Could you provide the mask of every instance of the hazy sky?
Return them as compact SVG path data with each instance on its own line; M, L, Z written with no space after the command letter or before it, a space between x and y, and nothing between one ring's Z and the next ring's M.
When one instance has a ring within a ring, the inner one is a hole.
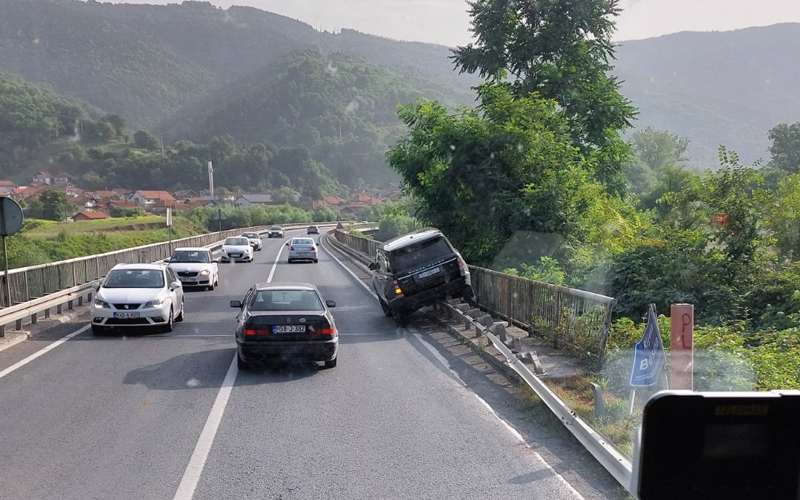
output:
M351 28L364 32L397 39L431 42L453 46L467 43L470 38L466 0L210 0L212 4L227 8L231 5L248 5L302 20L318 29L329 30ZM789 22L800 22L800 0L621 0L621 6L625 9L618 19L618 31L615 39L619 41L652 37L680 31L716 31ZM124 0L128 3L180 3L180 0Z

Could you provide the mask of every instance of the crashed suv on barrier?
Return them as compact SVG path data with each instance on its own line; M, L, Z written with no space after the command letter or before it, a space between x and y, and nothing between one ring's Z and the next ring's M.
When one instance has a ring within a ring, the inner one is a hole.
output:
M376 260L370 264L373 286L377 294L379 302L385 314L394 317L399 324L406 324L409 316L417 310L438 300L457 297L472 298L472 291L468 266L459 253L438 229L426 228L395 238L380 245L377 252Z

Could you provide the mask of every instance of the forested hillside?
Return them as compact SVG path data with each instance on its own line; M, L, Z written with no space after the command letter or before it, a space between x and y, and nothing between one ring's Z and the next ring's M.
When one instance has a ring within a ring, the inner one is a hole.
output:
M372 183L386 181L392 173L385 165L385 153L396 140L402 125L395 116L398 104L412 103L424 96L450 105L474 103L474 98L469 91L445 85L418 72L393 70L366 63L355 56L339 53L324 55L313 50L291 54L278 63L268 65L188 107L163 124L168 140L188 139L205 143L215 136L230 134L242 145L263 140L285 147L305 147L343 183L353 186L361 179Z
M63 98L44 86L31 84L11 76L0 73L0 175L7 177L15 174L41 149L54 142L75 135L78 122L86 114L79 106Z
M624 42L618 49L614 73L624 80L622 91L640 110L637 129L649 125L674 132L691 139L688 155L694 160L710 165L716 163L718 145L724 145L736 149L744 161L751 162L760 157L767 159L768 138L765 132L778 124L800 121L800 102L797 98L797 89L800 84L800 70L796 55L800 49L800 24L795 23L745 29L727 32L696 33L686 32L640 41Z
M321 33L304 23L249 7L234 7L224 10L205 2L186 2L165 6L118 4L64 0L0 0L0 68L36 82L46 82L65 95L75 96L108 112L122 114L135 127L150 127L207 92L279 59L292 51L313 48L326 52L344 50L363 56L367 60L387 66L409 66L447 77L452 83L458 79L447 59L447 48L428 44L398 42L348 31L338 34ZM466 90L475 79L462 78L461 86Z

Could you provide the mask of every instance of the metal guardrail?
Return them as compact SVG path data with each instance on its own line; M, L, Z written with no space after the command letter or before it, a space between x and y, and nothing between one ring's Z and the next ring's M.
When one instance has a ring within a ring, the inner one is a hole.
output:
M608 334L611 324L612 309L616 302L614 298L580 290L540 282L469 265L473 289L480 307L526 330L530 333L552 338L554 346L562 349L598 368L602 366Z
M587 423L573 412L560 398L521 361L514 354L499 338L488 330L483 328L482 332L503 355L506 359L507 365L527 383L562 423L622 486L630 490L632 475L632 461L615 446L596 431ZM442 301L441 305L448 309L451 316L470 319L466 317L462 311L450 304Z
M9 276L13 305L0 308L0 337L4 335L5 326L12 323L17 323L17 329L21 328L21 321L29 317L32 323L36 323L38 313L43 312L48 315L51 308L67 303L71 310L74 299L81 303L84 295L91 287L91 283L101 278L118 263L144 263L164 260L170 256L173 248L181 246L212 247L230 236L237 236L246 231L266 232L270 226L264 225L205 234L176 240L137 247L96 255L11 270ZM312 223L281 226L289 230L305 227ZM331 225L316 223L321 226ZM0 272L0 278L5 273Z
M554 345L586 361L593 367L600 367L603 362L613 307L617 300L613 298L580 290L553 285L473 266L469 266L473 289L478 305L485 310L526 330L530 333L552 338ZM338 228L334 234L336 239L349 247L374 259L380 242L352 235Z

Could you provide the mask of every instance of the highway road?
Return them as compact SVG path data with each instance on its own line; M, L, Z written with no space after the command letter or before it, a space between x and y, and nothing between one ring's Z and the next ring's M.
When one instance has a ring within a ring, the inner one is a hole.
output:
M0 497L4 499L282 499L495 498L562 499L621 498L617 487L565 433L557 433L560 444L538 447L554 430L525 418L509 395L487 383L484 375L471 372L469 366L451 368L452 353L422 332L399 328L383 314L369 291L327 252L321 252L319 264L287 263L284 240L267 239L252 264L221 264L220 286L213 291L186 292L186 318L172 333L93 337L84 323L67 324L70 339L27 341L0 355ZM236 311L228 306L231 299L240 299L253 282L272 280L315 282L325 298L337 301L334 313L341 336L338 367L326 370L311 364L290 364L240 372L236 368L233 332ZM51 349L31 360L43 348Z

